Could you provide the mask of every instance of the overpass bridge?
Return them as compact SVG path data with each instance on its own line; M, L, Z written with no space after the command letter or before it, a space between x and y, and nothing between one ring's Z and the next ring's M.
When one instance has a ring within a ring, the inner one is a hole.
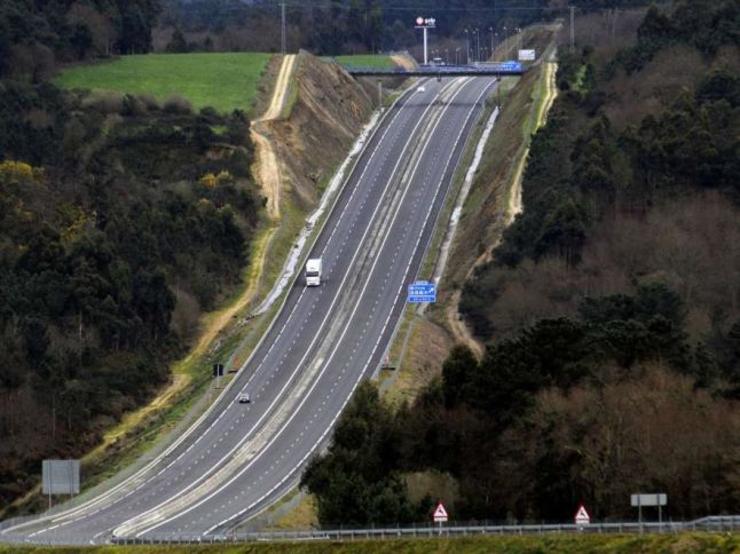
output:
M476 64L462 65L422 65L413 69L406 69L398 67L391 68L365 67L347 65L343 66L350 74L357 77L366 76L393 77L419 77L423 76L438 77L481 76L519 76L525 74L526 68L519 62L489 62Z

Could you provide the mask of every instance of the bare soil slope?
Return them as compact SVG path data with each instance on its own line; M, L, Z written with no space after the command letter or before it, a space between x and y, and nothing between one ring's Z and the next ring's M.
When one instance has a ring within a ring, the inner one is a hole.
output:
M302 51L297 56L293 70L293 77L281 117L259 123L259 130L272 144L281 173L281 192L292 196L300 209L307 210L315 205L323 188L346 154L375 107L374 101L361 85L339 66Z

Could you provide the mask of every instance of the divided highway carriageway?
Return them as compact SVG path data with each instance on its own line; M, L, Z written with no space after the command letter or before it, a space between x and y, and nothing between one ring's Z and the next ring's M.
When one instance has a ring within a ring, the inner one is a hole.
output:
M404 93L383 118L358 159L309 257L323 258L322 285L308 288L300 276L261 344L214 405L173 444L130 477L83 504L34 519L0 526L0 541L78 544L103 543L118 538L173 539L223 533L269 506L296 485L305 463L329 441L332 428L360 380L374 373L389 342L404 305L406 287L416 276L466 141L497 81L491 77L465 77L424 80ZM248 392L252 402L241 404L235 400L241 392Z

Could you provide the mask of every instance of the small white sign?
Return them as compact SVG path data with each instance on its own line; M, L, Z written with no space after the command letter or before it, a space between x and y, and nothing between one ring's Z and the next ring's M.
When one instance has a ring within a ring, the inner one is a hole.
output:
M448 522L448 514L445 508L441 502L439 502L433 514L433 518L435 522Z
M590 516L586 510L584 505L580 505L580 506L575 516L575 525L590 525Z
M534 61L536 58L536 53L534 49L524 49L518 51L518 61Z

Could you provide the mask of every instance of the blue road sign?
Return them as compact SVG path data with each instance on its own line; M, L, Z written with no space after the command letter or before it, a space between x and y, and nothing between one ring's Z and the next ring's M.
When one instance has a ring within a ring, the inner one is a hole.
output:
M502 71L513 72L522 72L522 65L520 62L512 61L501 62L500 67Z
M418 281L408 286L408 303L432 303L436 302L436 284L424 281Z

